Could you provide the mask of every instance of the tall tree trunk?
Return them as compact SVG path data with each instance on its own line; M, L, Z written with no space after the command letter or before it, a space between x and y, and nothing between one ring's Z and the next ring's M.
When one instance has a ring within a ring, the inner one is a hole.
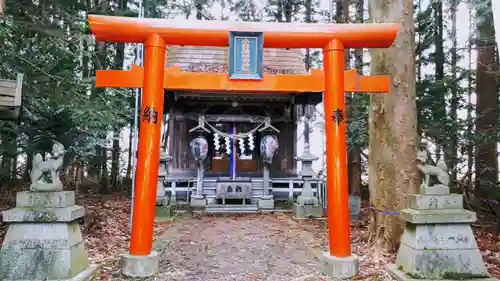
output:
M95 182L100 182L100 189L103 190L107 188L107 180L104 180L104 176L109 176L101 174L105 168L103 168L106 163L103 159L103 153L105 153L105 148L101 147L100 145L96 145L95 148L96 153L93 161L92 172ZM93 57L92 70L92 75L95 75L97 70L106 68L106 61L107 53L106 42L100 41L96 41L95 51L96 55ZM96 8L103 14L107 13L109 4L107 0L98 0L97 6ZM92 92L94 96L106 94L103 88L94 88ZM107 136L101 135L98 137L104 138Z
M17 149L16 136L14 132L16 125L12 122L8 122L6 121L1 125L10 128L1 135L1 139L2 145L5 149L2 155L2 159L0 167L0 180L8 180L13 178L13 168L17 153Z
M467 165L468 169L467 182L469 187L473 186L472 180L474 159L474 150L473 129L473 125L472 110L473 106L472 102L473 84L472 61L472 42L473 41L469 40L468 45L468 68L469 70L468 75L467 106L467 127L466 131L467 151ZM472 15L472 10L469 6L469 38L472 38L473 34L473 29L474 25Z
M459 104L460 96L458 90L458 80L457 73L458 75L457 65L458 61L457 46L457 12L458 0L452 0L450 4L451 17L452 25L451 35L452 39L451 60L452 84L451 90L451 94L450 115L453 124L457 124L457 113ZM457 160L458 138L457 130L453 130L450 133L450 143L445 155L445 159L451 171L451 182L455 183L457 179Z
M305 0L305 22L307 23L311 23L312 21L312 0ZM311 58L310 49L308 48L306 49L305 60L305 66L307 73L311 68Z
M432 4L434 15L434 35L433 33L435 49L435 79L437 92L439 95L436 99L437 105L434 111L434 121L439 122L446 119L446 105L445 98L446 92L445 87L441 86L444 80L444 68L445 60L444 56L443 33L443 21L442 8L443 4L441 0L433 0ZM446 143L446 135L443 129L441 132L436 135L436 162L441 155L441 151L447 152Z
M336 2L336 8L335 17L336 23L348 23L349 21L349 4L351 0L335 0ZM350 66L350 49L345 49L344 56L345 61L345 65L348 69Z
M195 5L196 13L196 19L198 20L202 20L203 18L203 4L199 1L197 1Z
M134 134L133 136L134 125L134 121L132 120L130 125L130 129L128 146L129 150L128 151L128 156L126 174L125 178L129 179L131 178L132 170L132 164L133 142Z
M348 161L349 169L348 167L349 184L350 194L354 196L361 196L362 167L361 166L362 162L361 155L361 146L355 143L348 153ZM363 49L354 49L355 65L358 72L362 75L363 73ZM364 0L357 0L356 5L356 23L364 23ZM358 105L354 101L360 99L353 99L348 105L348 114L355 115L356 109ZM365 96L360 98L366 98Z
M285 18L285 22L287 22L291 23L293 18L294 10L294 4L293 0L283 0L283 9L284 9L283 13Z
M16 155L13 155L11 171L11 178L13 179L17 179L17 173L18 161L17 148L15 154Z
M477 51L476 86L476 144L475 170L476 172L475 182L476 196L483 198L491 198L492 194L492 190L496 185L498 181L498 168L497 139L493 131L498 125L498 105L497 80L495 76L498 67L496 64L496 48L495 33L491 1L475 1L477 35L476 42Z
M111 165L111 185L113 190L115 191L118 189L119 181L120 159L120 136L121 128L118 124L113 129L113 135ZM125 54L124 56L125 43L116 43L116 50L114 63L116 68L121 69L123 68ZM127 8L127 0L119 0L119 10L124 12Z
M111 181L111 186L114 191L117 191L119 187L119 181L120 159L120 141L119 143L120 137L120 128L115 128L113 134L112 150L111 163L111 175L110 173Z
M392 47L387 49L372 49L372 74L388 74L391 78L391 87L388 95L380 94L371 94L370 99L369 126L369 185L371 202L376 209L385 210L400 210L406 208L407 194L416 193L419 179L415 164L416 152L418 146L415 77L413 5L411 1L389 0L370 0L370 15L374 22L395 22L400 23L398 35ZM373 214L370 230L370 237L376 241L376 249L394 250L398 246L404 225L398 216L378 212Z
M107 158L108 158L108 151L106 147L101 147L100 152L101 150L101 156L100 154L101 162L100 160L102 170L101 171L101 192L105 193L109 193L110 192L109 177Z

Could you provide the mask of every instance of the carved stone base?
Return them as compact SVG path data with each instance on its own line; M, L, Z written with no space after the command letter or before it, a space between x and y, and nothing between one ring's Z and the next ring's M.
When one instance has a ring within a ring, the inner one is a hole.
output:
M168 202L166 202L166 192L163 183L163 178L159 178L158 181L156 195L156 205L159 206L168 204Z
M483 278L489 278L489 276L476 242L470 224L476 220L476 213L462 209L462 195L452 194L445 194L447 187L439 186L432 187L421 187L421 191L425 189L426 194L412 195L409 198L411 208L402 210L401 217L407 222L398 253L395 267L389 267L391 274L400 280L437 280L456 279L465 280Z
M173 209L171 205L159 205L161 206L156 206L155 213L155 221L171 220L173 218L174 214L174 213Z
M258 200L258 208L262 210L273 210L274 208L274 198L271 196L264 196Z
M397 266L410 276L418 277L422 279L445 279L449 276L465 276L488 277L488 273L477 245L471 227L467 224L424 224L416 225L411 223L407 223L398 253L396 261Z
M207 205L207 201L205 197L203 196L197 196L195 195L191 197L191 199L190 203L191 207L200 208L205 208Z
M349 196L348 198L348 202L350 217L351 220L355 220L359 219L359 217L361 210L361 197L359 196Z
M242 179L233 181L232 180L224 181L218 181L216 191L216 199L251 199L251 192L252 184L250 180Z
M4 221L17 222L10 225L0 252L0 276L2 280L89 280L95 275L96 267L89 265L88 258L80 228L76 220L84 215L83 207L74 205L74 192L58 192L42 193L20 192L17 197L18 207L3 212Z
M322 216L322 206L320 205L303 205L296 203L294 205L295 217L296 219L317 218L321 218Z

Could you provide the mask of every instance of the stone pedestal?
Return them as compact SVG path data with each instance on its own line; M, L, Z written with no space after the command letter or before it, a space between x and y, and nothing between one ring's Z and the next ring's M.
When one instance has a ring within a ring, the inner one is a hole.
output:
M297 203L294 204L295 218L298 219L311 218L309 217L317 218L321 218L322 216L322 207L319 203L319 199L313 196L303 196L301 195L297 197Z
M258 202L258 207L260 210L267 211L274 210L274 197L271 195L265 195L261 197Z
M155 221L161 221L165 219L170 220L173 214L172 207L170 204L169 195L168 197L165 190L164 181L167 174L168 161L170 160L170 156L168 156L166 152L160 152L160 160L158 174L158 179L156 197Z
M358 220L361 210L361 197L359 196L349 196L348 199L349 208L350 218L352 220Z
M170 221L174 216L174 211L172 207L172 205L163 205L161 206L156 206L155 217L155 222Z
M407 280L497 280L490 279L474 237L470 224L477 220L474 212L463 209L463 200L462 195L454 194L449 194L449 188L437 185L436 188L430 187L421 188L421 194L409 196L409 208L402 211L400 216L407 222L395 264L387 267L395 279L402 281Z
M191 207L200 208L204 208L207 206L207 202L206 198L202 195L192 195L191 198L190 203Z
M165 177L167 176L167 163L170 159L170 157L165 153L167 152L161 152L160 155L160 160L158 174L158 179L156 197L156 205L159 206L167 205L169 203L167 199L164 184Z
M17 193L16 207L3 212L3 221L11 223L0 252L0 280L91 280L95 275L97 266L89 265L87 254L79 226L76 220L84 216L84 208L75 205L75 193L71 191L61 191L59 192L21 192Z

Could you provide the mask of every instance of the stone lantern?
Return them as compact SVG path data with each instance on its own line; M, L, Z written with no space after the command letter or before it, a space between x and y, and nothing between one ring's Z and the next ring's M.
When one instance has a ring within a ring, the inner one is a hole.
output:
M166 177L168 173L168 162L172 159L164 150L160 154L160 159L158 175L158 179L156 197L156 207L155 214L156 220L168 219L172 216L173 212L170 199L170 195L166 194L164 183Z
M297 160L302 162L302 169L299 175L301 176L304 182L303 187L301 194L297 197L297 203L295 203L295 218L322 217L322 208L317 197L315 196L311 186L311 181L315 174L312 168L313 161L320 159L314 155L310 152L310 146L307 142L304 146L304 150L303 154L298 157L297 156Z
M263 193L258 203L259 209L269 210L274 208L274 198L270 191L270 167L273 158L276 152L279 147L278 138L276 135L265 135L261 140L260 148L262 157L264 163L263 172L263 182L264 184L263 189Z
M204 162L207 157L208 149L208 143L205 137L200 135L194 139L190 142L191 152L194 158L197 162L197 176L196 189L195 193L191 197L191 206L196 207L206 207L207 203L205 196L203 194L204 165Z
M168 161L172 158L168 156L166 152L162 151L160 154L160 159L158 175L158 180L156 198L156 205L159 206L168 205L168 202L166 194L164 185L164 181L167 175L167 165Z

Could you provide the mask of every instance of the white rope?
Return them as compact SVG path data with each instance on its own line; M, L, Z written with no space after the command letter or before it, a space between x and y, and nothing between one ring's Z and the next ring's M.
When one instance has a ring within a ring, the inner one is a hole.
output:
M265 121L261 122L261 123L251 130L245 133L230 134L223 132L219 130L215 127L209 123L202 117L202 118L205 123L214 133L219 135L224 138L228 138L232 139L235 135L236 138L247 138L251 135L252 135L261 127L265 124Z

